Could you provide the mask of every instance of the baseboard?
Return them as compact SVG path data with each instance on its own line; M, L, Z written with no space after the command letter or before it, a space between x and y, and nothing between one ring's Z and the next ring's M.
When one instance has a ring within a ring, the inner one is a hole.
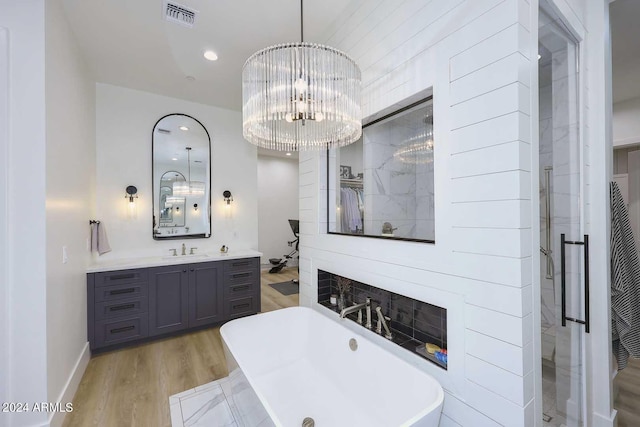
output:
M614 409L610 415L608 416L596 413L593 414L593 427L613 427L617 425L617 410Z
M75 394L85 371L89 362L91 355L89 347L89 342L86 342L68 379L59 397L56 401L62 404L63 408L66 403L72 402ZM67 412L55 412L50 415L48 426L51 427L61 427Z

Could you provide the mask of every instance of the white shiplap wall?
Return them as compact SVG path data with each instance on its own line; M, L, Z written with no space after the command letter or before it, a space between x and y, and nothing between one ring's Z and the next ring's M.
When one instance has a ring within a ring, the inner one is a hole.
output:
M302 153L300 159L301 281L301 305L316 306L318 267L447 308L450 364L446 372L399 349L389 349L437 377L447 392L441 426L530 426L534 419L532 251L530 75L532 43L529 30L538 6L523 0L466 0L444 1L414 0L353 1L339 22L329 29L324 42L350 53L359 64L363 75L363 113L364 117L391 106L420 91L434 87L436 245L330 235L326 234L325 160L323 153Z

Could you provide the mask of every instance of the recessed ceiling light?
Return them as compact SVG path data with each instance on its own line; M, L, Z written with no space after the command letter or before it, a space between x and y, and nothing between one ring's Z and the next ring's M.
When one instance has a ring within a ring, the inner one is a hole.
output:
M173 161L177 161L179 159L175 157L174 157L170 159Z
M178 128L183 131L187 131L190 129L186 126L183 125Z
M204 52L204 56L207 60L212 61L214 61L218 59L218 57L216 53L210 50L208 50Z
M288 153L287 151L286 156L290 156L293 154L289 152Z

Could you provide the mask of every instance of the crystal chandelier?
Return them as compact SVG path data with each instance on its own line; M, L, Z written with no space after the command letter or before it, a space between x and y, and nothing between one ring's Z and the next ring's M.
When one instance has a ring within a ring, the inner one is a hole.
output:
M426 126L425 130L403 141L402 146L393 153L394 159L398 160L403 163L416 164L427 164L433 162L433 151L434 147L433 130L433 123L432 108L428 108L426 116L424 118L424 122Z
M172 185L172 192L173 196L200 196L204 195L205 189L205 183L198 181L191 181L190 168L190 153L192 149L191 147L186 147L187 152L188 156L188 181L175 181Z
M303 41L302 4L301 0L301 42L280 44L268 47L253 54L245 63L243 69L243 137L253 144L264 148L283 151L299 151L313 149L326 149L347 145L359 139L362 134L360 100L360 90L361 73L356 63L344 53L331 47Z

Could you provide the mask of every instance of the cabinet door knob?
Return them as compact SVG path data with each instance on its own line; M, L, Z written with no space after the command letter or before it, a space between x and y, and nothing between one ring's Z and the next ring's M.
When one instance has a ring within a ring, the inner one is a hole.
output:
M192 269L189 271L193 272L196 270Z
M188 271L185 269L183 269L182 272L185 273Z

